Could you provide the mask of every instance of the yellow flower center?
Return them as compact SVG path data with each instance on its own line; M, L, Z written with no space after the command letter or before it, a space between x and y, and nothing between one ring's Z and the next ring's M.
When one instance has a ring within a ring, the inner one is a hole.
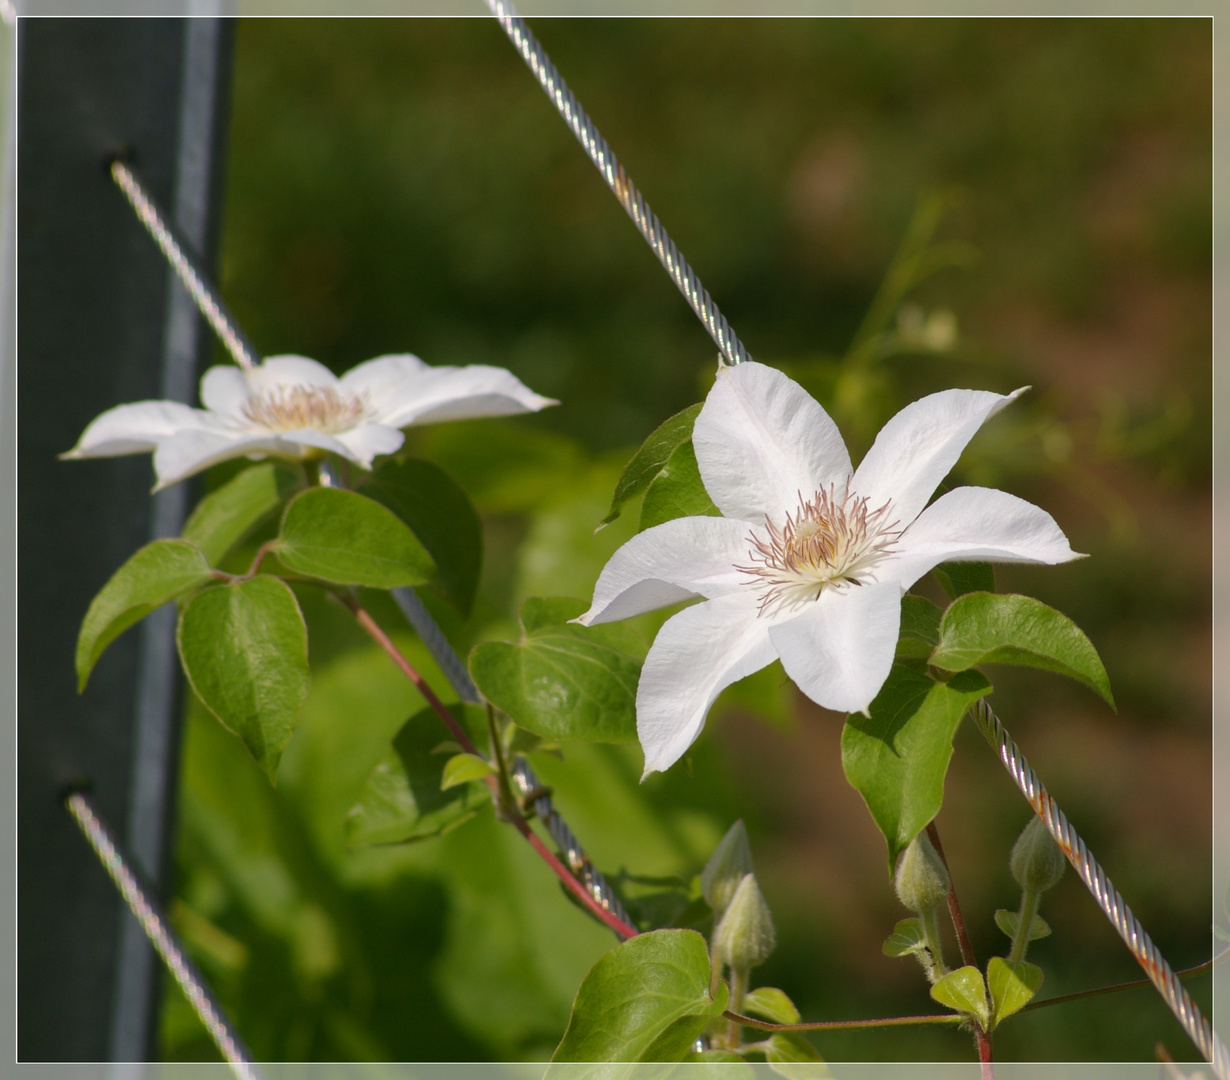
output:
M347 396L331 387L280 385L249 396L242 408L242 414L252 425L274 432L281 432L310 429L327 434L338 434L352 429L369 417L369 406L365 395Z
M749 557L753 565L735 567L750 577L752 586L761 590L759 611L762 615L818 599L824 589L861 584L860 578L882 554L889 552L903 531L889 517L891 502L870 510L867 498L844 492L838 500L833 484L827 491L819 490L809 502L799 493L799 506L794 515L787 513L781 526L767 517L764 534L751 533Z

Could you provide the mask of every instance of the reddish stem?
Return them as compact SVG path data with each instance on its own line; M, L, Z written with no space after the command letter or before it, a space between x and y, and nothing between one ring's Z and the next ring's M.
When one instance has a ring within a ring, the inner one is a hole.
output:
M952 881L952 874L935 824L932 822L927 825L927 836L949 873L950 887L947 896L947 906L954 926L963 963L968 966L978 967L976 959Z
M766 1021L728 1010L722 1015L744 1026L766 1031L804 1031L847 1030L899 1026L942 1024L957 1024L963 1017L953 1013L906 1016L880 1019L804 1022L793 1024L780 1024Z
M952 880L951 870L945 855L937 828L932 821L927 827L928 838L949 873L950 885L947 897L947 905L957 938L963 964L978 969L978 965L963 917ZM992 1044L989 1034L975 1023L975 1037L983 1080L994 1080Z
M352 612L361 627L375 640L419 691L431 707L440 717L465 752L479 755L478 749L463 728L422 677L364 608L351 596L343 595L342 600ZM503 813L534 848L561 881L591 913L624 939L637 935L638 931L618 918L600 904L537 835L514 806L504 806ZM499 778L489 775L486 780L496 802L500 806Z

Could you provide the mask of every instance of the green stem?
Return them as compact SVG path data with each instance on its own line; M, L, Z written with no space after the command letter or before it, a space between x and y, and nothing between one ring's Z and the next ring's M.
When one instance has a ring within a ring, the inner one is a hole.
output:
M728 1049L737 1051L742 1038L742 1024L737 1020L729 1017L729 1013L739 1014L747 991L749 973L748 969L732 969L731 976L731 985L730 1008L728 1012L729 1025L726 1040Z
M1008 960L1015 962L1024 960L1027 952L1032 924L1040 903L1041 893L1023 888L1018 918L1018 923L1011 945Z
M919 913L925 943L931 956L932 964L929 980L933 983L949 972L943 960L941 940L939 930L939 904Z

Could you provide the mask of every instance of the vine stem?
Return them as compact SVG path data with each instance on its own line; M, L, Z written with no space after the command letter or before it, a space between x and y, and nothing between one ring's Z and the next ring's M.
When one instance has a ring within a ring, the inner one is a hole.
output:
M341 598L359 624L387 654L412 683L444 723L465 752L482 756L470 737L424 679L355 597L343 594ZM601 906L533 830L514 805L503 807L503 815L524 837L561 881L587 910L624 939L638 935L638 931ZM485 779L499 807L499 778L491 774Z
M948 871L950 884L947 896L947 904L956 935L963 963L968 966L979 967L958 901L950 867L946 858L936 825L933 820L926 827L928 838ZM982 1080L994 1080L992 1041L989 1034L975 1023L974 1030L982 1076Z
M803 1022L795 1024L777 1024L727 1010L723 1013L724 1017L741 1025L768 1031L810 1031L839 1030L933 1024L952 1024L964 1021L966 1017L956 1013L909 1016L879 1019Z

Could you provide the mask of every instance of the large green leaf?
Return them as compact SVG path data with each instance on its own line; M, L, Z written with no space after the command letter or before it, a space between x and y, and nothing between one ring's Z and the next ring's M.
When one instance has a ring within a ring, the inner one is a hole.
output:
M93 667L104 650L120 633L164 604L209 580L213 573L209 564L197 545L179 539L157 540L140 549L121 566L93 599L82 622L76 648L76 668L79 692L84 689Z
M284 462L264 462L245 469L221 487L204 498L196 507L184 527L181 537L196 544L212 565L217 566L230 550L261 522L272 515L289 495L303 484L302 473Z
M182 665L197 696L228 729L238 735L272 781L283 750L294 731L310 683L306 627L293 593L284 582L266 575L206 590L193 599L181 613L177 638Z
M1068 676L1095 691L1114 708L1114 702L1106 672L1095 648L1083 632L1065 615L1031 597L1020 595L1001 595L980 592L963 595L949 606L941 622L939 643L928 661L935 667L948 671L963 671L983 663L1002 663L1030 666Z
M684 442L690 442L694 422L702 406L699 402L670 417L649 435L625 468L617 483L608 515L602 521L600 527L609 524L619 516L625 503L647 488L666 466L676 449Z
M923 597L907 594L902 600L900 632L896 653L897 658L918 660L928 658L939 641L939 629L942 613L939 607Z
M391 510L410 528L436 563L440 588L462 615L468 615L473 605L482 563L482 529L478 515L466 494L445 472L431 462L418 459L391 459L377 468L361 492Z
M485 697L520 725L547 739L579 739L604 742L635 742L635 699L640 663L622 646L628 631L617 627L587 628L567 623L589 606L583 601L560 598L531 598L524 603L520 612L524 632L519 643L488 642L478 645L470 654L470 674Z
M584 979L578 991L566 1031L553 1056L552 1062L611 1062L680 1061L691 1051L693 1042L726 1007L727 993L723 982L716 1001L709 996L710 964L706 940L696 931L672 929L649 932L630 939L601 957Z
M992 564L984 562L952 562L940 564L932 570L933 576L938 580L951 600L968 593L977 591L994 592L994 569Z
M992 1024L996 1025L1008 1016L1018 1011L1032 999L1042 984L1044 972L1038 966L1024 961L1012 961L993 956L988 964L987 981L992 1001Z
M290 570L340 584L362 585L382 589L425 584L432 576L435 567L432 558L404 522L385 506L356 492L329 488L316 488L298 495L288 506L282 522L277 558Z
M918 665L896 664L871 706L869 717L850 715L842 733L842 761L847 779L859 791L887 842L890 870L901 850L936 816L942 804L944 779L952 752L952 739L964 713L977 699L990 691L991 685L977 672L962 672L945 684L934 681Z
M639 527L641 531L663 522L685 516L720 516L720 512L713 503L702 482L692 442L690 438L678 446L660 471L647 488L642 505Z
M346 817L347 839L351 844L383 844L407 842L440 835L471 819L489 799L489 790L484 783L466 783L442 790L442 778L449 756L435 751L447 734L435 712L429 707L412 716L399 730L388 750L365 784L359 798ZM454 705L449 708L468 731L481 732L486 726L485 708L472 705Z

